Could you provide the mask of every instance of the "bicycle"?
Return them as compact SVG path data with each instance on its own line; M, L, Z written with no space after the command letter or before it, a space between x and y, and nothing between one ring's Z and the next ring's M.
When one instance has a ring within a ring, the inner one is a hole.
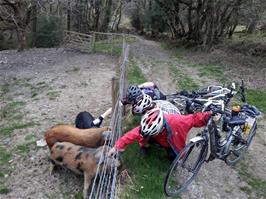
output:
M188 144L183 149L172 163L167 173L164 183L164 191L167 196L176 196L185 190L195 178L201 167L204 162L208 162L216 158L223 160L226 164L231 165L235 164L238 161L249 146L256 132L257 126L256 120L260 113L256 107L246 104L244 104L239 111L230 115L220 107L217 111L217 106L213 106L213 110L218 113L222 114L220 120L216 122L214 115L210 117L205 128L196 137L192 138ZM225 138L221 138L220 133L224 126L225 123L229 128ZM243 136L245 132L247 136ZM251 117L252 123L250 120Z
M193 91L190 93L186 91L182 91L178 93L167 95L167 100L174 104L180 111L182 114L193 113L197 112L204 111L204 108L208 107L209 104L220 104L221 101L225 101L225 106L228 106L229 102L230 102L231 98L237 94L235 83L232 83L231 86L226 87L220 86L214 86L212 85L201 89L197 91Z

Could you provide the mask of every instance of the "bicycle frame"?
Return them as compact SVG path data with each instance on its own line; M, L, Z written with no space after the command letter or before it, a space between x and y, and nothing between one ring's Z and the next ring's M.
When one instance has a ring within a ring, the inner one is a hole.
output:
M190 139L190 142L195 142L203 139L208 147L206 147L206 153L207 155L208 151L210 152L209 157L206 159L204 160L209 160L211 156L212 157L213 157L224 160L224 159L228 153L229 146L233 139L233 132L228 133L228 134L224 142L223 143L219 143L218 130L218 128L213 119L213 115L208 121L207 125L206 126L201 133L201 135L199 136L193 137L195 138Z

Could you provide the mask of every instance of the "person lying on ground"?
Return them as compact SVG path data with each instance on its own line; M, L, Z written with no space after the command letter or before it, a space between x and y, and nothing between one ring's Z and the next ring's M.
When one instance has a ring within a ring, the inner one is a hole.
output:
M126 97L120 101L124 105L135 103L134 102L138 96L145 94L146 94L152 97L153 100L166 100L166 96L161 92L157 86L157 85L152 82L145 82L145 83L138 85L130 85L127 90Z
M80 129L97 128L99 128L101 125L104 119L105 118L112 113L112 108L108 108L104 113L97 118L95 119L91 114L91 113L84 111L85 112L80 112L76 117L75 122L75 126Z
M167 101L163 100L152 100L151 96L147 95L148 94L145 94L138 96L135 101L132 105L132 113L133 115L138 114L144 114L148 111L156 107L157 107L161 108L164 113L169 114L180 114L180 112L178 108L171 103Z
M206 125L209 118L212 112L197 113L188 115L170 114L165 114L160 108L156 107L156 108L150 110L142 117L140 125L129 131L116 141L114 147L110 150L109 155L111 156L121 151L125 150L126 146L138 140L141 151L146 151L147 147L149 143L157 143L167 151L168 157L170 161L174 160L174 159L185 146L187 136L189 132L192 127L202 127Z

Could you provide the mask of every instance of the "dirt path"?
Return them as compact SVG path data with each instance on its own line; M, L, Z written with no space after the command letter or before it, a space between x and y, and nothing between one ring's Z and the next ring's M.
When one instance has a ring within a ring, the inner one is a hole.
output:
M203 166L196 181L190 186L189 191L183 194L181 198L188 199L203 199L207 198L220 199L224 198L228 199L235 198L243 199L254 198L260 198L261 196L253 188L247 180L243 180L245 177L255 179L254 182L260 182L261 179L266 180L265 156L266 146L266 132L265 121L261 121L258 130L257 134L252 144L251 144L249 152L242 161L237 164L235 169L228 166L223 162L219 160L215 160ZM153 81L166 93L176 92L176 79L171 75L172 71L171 65L175 67L183 74L187 74L199 85L213 83L217 83L217 81L209 77L203 77L199 78L199 72L196 68L190 67L183 63L182 63L175 57L173 52L164 50L160 46L160 44L153 41L141 40L131 45L131 49L135 61L142 70L148 81ZM197 131L193 129L192 134L195 134Z
M32 127L28 127L17 129L2 137L0 141L0 147L5 148L7 152L11 153L11 160L6 163L6 167L11 168L8 175L4 173L5 177L4 181L10 191L7 195L0 195L0 199L18 199L75 198L75 194L82 190L83 182L80 177L75 175L71 172L64 170L55 173L55 175L50 176L49 172L48 147L41 148L37 148L35 141L43 138L44 132L52 126L59 123L72 124L78 112L83 111L90 111L95 117L104 112L111 104L111 91L110 86L117 60L107 55L95 54L84 54L77 52L66 51L62 49L33 49L27 51L18 53L14 51L4 51L0 52L0 72L1 76L0 83L2 88L5 86L9 88L1 96L1 101L0 106L2 110L7 109L7 105L11 103L24 102L18 111L22 116L19 122L32 123ZM14 113L9 113L12 115L2 115L0 123L1 131L13 124Z

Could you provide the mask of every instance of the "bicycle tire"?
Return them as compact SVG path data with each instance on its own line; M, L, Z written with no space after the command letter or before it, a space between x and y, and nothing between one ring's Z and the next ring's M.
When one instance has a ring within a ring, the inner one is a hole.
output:
M192 142L185 146L185 147L176 158L172 163L167 173L166 177L164 181L164 189L165 195L170 196L168 197L173 197L178 195L186 189L194 179L204 161L207 154L207 145L205 140L200 140L196 142ZM182 176L180 175L184 175L184 171L192 174L187 177ZM171 190L172 186L174 186L174 190ZM190 165L190 160L192 160L192 162ZM184 182L183 180L184 177Z
M231 143L231 148L228 155L227 156L225 160L226 164L231 165L229 166L234 166L243 156L248 149L256 133L257 126L256 122L248 135L245 140L246 140L246 143L241 143L236 146L235 147L233 143Z

